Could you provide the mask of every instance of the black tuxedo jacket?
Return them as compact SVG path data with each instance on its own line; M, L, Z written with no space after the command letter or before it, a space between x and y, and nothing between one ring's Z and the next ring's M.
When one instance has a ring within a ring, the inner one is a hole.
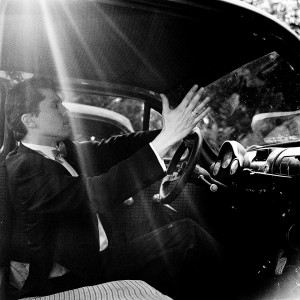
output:
M43 285L47 279L55 261L76 273L88 275L99 256L99 246L97 226L95 212L100 214L112 209L142 189L163 177L164 173L154 153L149 144L157 135L159 131L149 131L120 136L97 142L74 143L70 141L65 141L68 153L67 160L80 175L73 178L63 166L22 145L9 154L6 161L10 199L13 207L15 220L21 223L19 236L26 241L27 245L15 252L13 260L31 263L29 276L21 292L22 296L32 289L43 291ZM103 223L105 230L108 230Z

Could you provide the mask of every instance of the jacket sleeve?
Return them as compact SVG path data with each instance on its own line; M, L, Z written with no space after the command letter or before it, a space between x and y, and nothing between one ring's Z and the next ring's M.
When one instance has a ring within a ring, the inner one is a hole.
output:
M11 191L12 198L17 199L27 214L34 216L37 214L67 213L76 213L79 208L80 214L86 207L86 203L92 204L92 208L97 210L100 214L114 207L123 201L132 196L142 189L163 177L164 173L158 161L156 156L150 146L147 144L132 155L111 167L106 173L94 176L85 176L73 177L66 174L64 168L56 162L46 159L43 157L37 159L37 155L31 154L13 161L10 165L15 171L11 174L10 179L14 187Z
M156 130L154 131L144 131L121 135L112 137L107 140L83 142L79 143L75 143L77 153L81 162L81 168L83 173L92 176L96 174L108 172L111 167L128 158L142 148L152 142L161 130Z
M96 206L98 212L103 212L108 210L130 197L134 195L141 190L163 177L164 172L155 154L149 144L139 150L133 155L117 164L106 173L102 175L88 178L87 179L86 183L88 194L92 204Z

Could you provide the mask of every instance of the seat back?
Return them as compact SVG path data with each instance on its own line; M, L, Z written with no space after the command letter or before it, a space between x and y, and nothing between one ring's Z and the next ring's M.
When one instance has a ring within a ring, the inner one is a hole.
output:
M12 228L12 211L11 204L8 197L7 184L6 171L4 162L1 162L0 165L0 299L7 299L8 295L7 296L8 278L8 273L10 261L10 257Z
M14 138L13 133L9 129L6 120L5 111L5 107L7 95L7 90L8 92L9 87L8 83L0 78L0 161L4 161L6 157L9 152L16 146L16 142Z
M2 78L0 78L0 267L9 264L10 259L12 258L19 261L28 261L29 257L29 253L26 246L28 242L23 239L22 228L23 224L21 218L15 218L15 209L9 198L9 193L7 181L6 163L5 162L6 156L16 147L16 141L11 130L8 127L5 114L5 107L7 99L7 92L10 86L9 81Z
M20 215L16 210L9 198L8 182L6 170L6 165L4 160L0 164L0 231L0 267L8 266L11 259L12 260L25 262L29 262L29 249L27 246L27 240L23 233L24 224L22 218L16 218L16 215Z
M12 228L12 209L8 194L7 184L6 167L4 161L0 163L0 222L0 267L4 267L9 265L10 259L11 247L10 249L11 244Z
M29 250L27 246L27 242L23 234L22 235L23 225L22 220L16 220L20 218L15 218L15 211L13 204L10 200L9 195L8 181L6 167L6 155L15 148L16 144L13 134L7 125L5 113L5 107L7 92L9 85L4 81L0 79L0 299L6 299L7 295L7 290L9 279L9 269L11 260L22 261L26 262L29 261Z

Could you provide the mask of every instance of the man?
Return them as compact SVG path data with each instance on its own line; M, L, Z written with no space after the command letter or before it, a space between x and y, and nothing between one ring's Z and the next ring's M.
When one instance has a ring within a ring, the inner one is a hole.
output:
M71 132L68 112L55 91L53 83L43 78L33 78L24 81L11 89L8 95L6 110L7 121L19 143L18 147L7 157L6 164L9 186L10 197L16 218L21 222L22 236L26 239L28 256L12 258L12 267L22 272L25 282L15 277L13 284L17 288L15 292L16 298L32 295L45 295L81 286L122 279L141 279L173 297L184 298L203 281L202 290L211 291L208 284L213 277L209 272L217 266L219 255L216 242L192 220L182 220L165 226L118 247L110 247L109 238L109 228L101 214L115 207L131 196L164 176L164 165L162 159L171 146L189 134L193 128L207 114L209 98L200 102L203 90L195 86L189 91L179 106L173 110L169 109L168 99L162 94L163 108L163 127L161 131L140 132L111 138L107 141L75 143L68 140ZM93 158L93 170L89 171L81 165L79 157L87 155ZM56 156L56 147L61 140L65 142L68 157ZM110 162L105 173L100 175L101 158L110 156Z

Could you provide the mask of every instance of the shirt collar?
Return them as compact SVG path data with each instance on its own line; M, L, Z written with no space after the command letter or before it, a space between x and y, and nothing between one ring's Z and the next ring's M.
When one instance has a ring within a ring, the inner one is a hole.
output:
M22 142L22 144L26 147L38 152L42 153L45 156L49 158L54 160L55 159L52 150L57 149L54 147L49 146L34 144L30 143L26 143Z

